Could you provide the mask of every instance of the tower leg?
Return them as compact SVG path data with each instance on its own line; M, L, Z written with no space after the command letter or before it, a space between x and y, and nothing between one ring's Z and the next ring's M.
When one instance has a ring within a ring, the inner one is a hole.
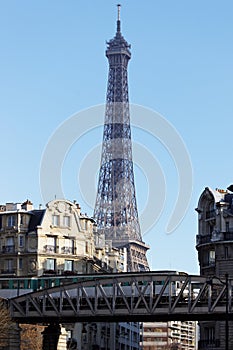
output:
M59 324L50 324L50 325L46 327L42 334L43 334L43 350L57 350L57 348L59 337L61 333L60 326Z

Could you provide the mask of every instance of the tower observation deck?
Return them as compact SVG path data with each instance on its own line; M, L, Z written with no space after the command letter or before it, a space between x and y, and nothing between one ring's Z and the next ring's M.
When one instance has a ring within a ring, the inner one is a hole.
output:
M103 134L102 153L97 194L94 215L97 225L99 234L104 234L106 240L110 240L115 247L127 247L128 255L128 271L149 270L146 254L148 248L142 240L137 207L134 178L131 135L127 69L128 63L131 57L130 46L121 34L120 5L118 5L117 31L113 39L107 42L107 47L106 54L109 64L109 70L106 103L104 130Z

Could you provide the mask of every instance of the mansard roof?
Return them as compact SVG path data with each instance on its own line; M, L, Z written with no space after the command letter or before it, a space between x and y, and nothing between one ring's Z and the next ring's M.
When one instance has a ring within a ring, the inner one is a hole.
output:
M33 210L30 212L31 216L30 218L28 230L31 231L32 231L36 230L37 226L40 226L42 222L44 216L45 210L45 209L41 210Z

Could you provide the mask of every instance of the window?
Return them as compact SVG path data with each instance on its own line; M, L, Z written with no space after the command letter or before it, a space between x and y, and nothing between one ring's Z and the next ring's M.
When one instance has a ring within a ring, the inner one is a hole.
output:
M23 225L24 223L24 215L20 215L20 224Z
M19 265L18 266L19 270L22 270L23 268L23 259L21 258L19 258Z
M56 260L54 259L47 259L46 262L46 270L53 270L54 272L56 265Z
M211 234L212 234L213 230L214 230L214 226L210 224L208 224L208 229L209 229L208 233Z
M8 259L6 260L5 261L5 268L6 272L11 273L13 273L14 272L13 267L13 259Z
M215 331L214 327L205 327L204 330L204 336L207 343L208 344L212 344L214 342L215 336Z
M23 235L19 235L18 239L18 243L20 248L24 247L24 236Z
M87 221L85 220L83 220L83 229L86 230L87 230Z
M226 232L229 232L229 222L226 222Z
M47 244L50 246L55 246L56 244L56 237L50 236L48 236L47 239Z
M65 260L64 265L64 270L67 271L73 271L73 260Z
M64 216L63 219L63 226L66 227L70 227L70 217L68 216Z
M6 252L10 253L13 252L14 252L14 238L12 237L7 237L6 242L6 246L5 248Z
M52 225L55 226L59 226L59 216L57 215L52 215Z
M208 202L208 205L206 209L206 219L214 218L216 214L215 211L215 209L214 202L210 202L209 204Z
M7 217L7 226L10 227L15 226L16 222L16 217L13 215L11 215Z
M214 250L210 250L209 253L209 265L214 265L215 263L215 251Z
M63 248L63 253L66 254L74 254L74 241L73 239L65 238L65 246Z
M228 259L228 247L226 246L224 250L225 252L225 259Z
M57 237L52 236L48 236L47 239L46 251L47 253L51 252L55 253L53 252L56 252L56 245Z

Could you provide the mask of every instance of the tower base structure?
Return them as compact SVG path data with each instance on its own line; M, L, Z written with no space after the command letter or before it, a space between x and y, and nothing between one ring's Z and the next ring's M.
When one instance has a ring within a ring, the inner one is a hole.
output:
M117 248L124 248L124 246L127 250L127 271L137 272L138 271L149 271L149 265L147 260L146 253L149 248L144 242L142 242L134 240L126 242L120 241L113 241L113 246Z

